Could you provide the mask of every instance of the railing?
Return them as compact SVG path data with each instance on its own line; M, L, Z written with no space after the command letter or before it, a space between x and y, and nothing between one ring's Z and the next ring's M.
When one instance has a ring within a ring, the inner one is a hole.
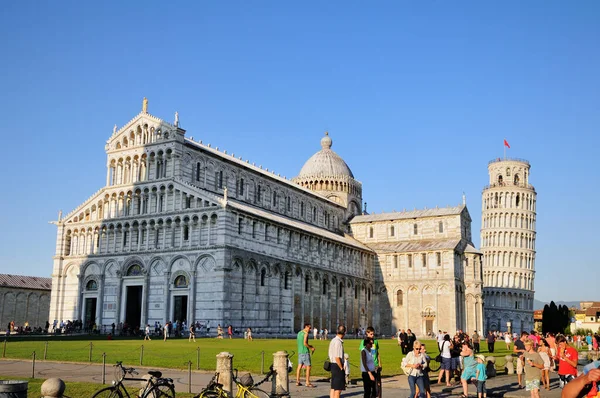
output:
M497 158L490 161L489 161L488 165L493 163L505 161L515 161L524 163L528 165L530 164L528 160L518 158L514 158L507 157L503 158Z
M510 181L506 181L508 182L499 182L491 184L484 186L483 190L490 189L488 188L503 187L519 187L531 189L535 191L535 189L533 185L522 182L517 182L517 183Z

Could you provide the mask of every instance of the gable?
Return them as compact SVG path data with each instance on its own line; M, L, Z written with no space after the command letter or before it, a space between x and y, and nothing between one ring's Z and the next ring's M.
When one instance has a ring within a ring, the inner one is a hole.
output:
M176 140L182 142L186 130L181 129L176 126L150 114L142 112L119 129L115 127L111 136L107 141L105 148L107 152L117 151L134 147L141 147L162 141L169 140Z

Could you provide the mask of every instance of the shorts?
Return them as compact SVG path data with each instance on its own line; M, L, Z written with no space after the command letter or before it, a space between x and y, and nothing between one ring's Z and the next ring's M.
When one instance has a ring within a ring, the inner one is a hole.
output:
M452 365L452 360L453 359L449 358L442 357L441 370L453 370Z
M487 390L486 389L485 382L486 384L485 380L478 380L476 381L477 385L477 393L481 393L486 394Z
M300 353L302 354L298 354L298 365L303 366L301 365L307 366L311 366L311 361L310 354L308 353Z
M539 390L540 386L540 381L539 379L535 379L533 380L526 380L526 391Z
M517 367L516 371L517 375L523 374L524 372L524 366L523 361L519 358L517 358Z
M331 362L331 389L340 391L345 390L345 373L343 369L340 369L336 362Z

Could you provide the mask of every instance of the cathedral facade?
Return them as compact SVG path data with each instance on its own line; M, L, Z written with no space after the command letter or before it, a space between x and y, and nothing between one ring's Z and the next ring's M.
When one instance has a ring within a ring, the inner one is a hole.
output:
M332 139L326 134L321 140L321 149L307 161L296 178L289 179L207 144L187 138L176 117L173 124L148 114L146 100L142 111L122 128L115 128L106 144L107 170L105 185L70 213L56 221L57 235L53 269L50 320L82 319L87 324L107 325L122 322L133 328L171 320L227 325L240 329L250 327L259 333L286 334L299 330L305 322L332 331L339 323L351 328L372 326L386 336L401 328L411 328L420 336L440 330L482 330L482 284L481 255L471 243L471 218L464 203L458 207L369 215L362 209L362 186L343 159L332 150Z

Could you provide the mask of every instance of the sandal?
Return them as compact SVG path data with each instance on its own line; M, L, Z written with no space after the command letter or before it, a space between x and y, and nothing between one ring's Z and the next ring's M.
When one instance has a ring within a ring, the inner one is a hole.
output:
M468 396L463 393L463 394L460 395L460 398L468 398Z
M315 388L316 388L316 385L312 384L306 384L306 387Z
M296 386L302 386L302 384L298 382L296 382Z

